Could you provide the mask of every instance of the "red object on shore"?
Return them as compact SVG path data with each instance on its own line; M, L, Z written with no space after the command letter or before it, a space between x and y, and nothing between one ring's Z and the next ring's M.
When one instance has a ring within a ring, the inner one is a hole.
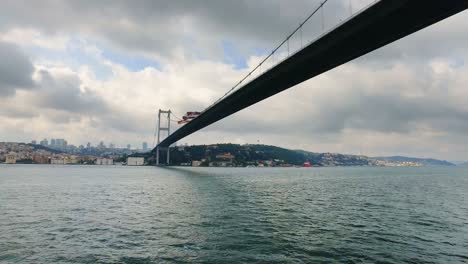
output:
M307 162L304 162L303 167L312 167L311 163L309 161L305 161Z

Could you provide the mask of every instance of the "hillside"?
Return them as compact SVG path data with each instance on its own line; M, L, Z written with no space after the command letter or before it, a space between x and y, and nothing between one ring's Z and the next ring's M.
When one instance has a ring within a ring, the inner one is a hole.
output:
M455 166L455 164L443 160L439 160L428 158L418 158L399 156L392 156L388 157L376 157L373 159L394 162L401 162L399 163L406 162L410 162L419 163L423 165L424 166Z
M291 165L298 166L302 166L305 162L309 162L314 166L455 166L451 162L433 159L405 157L400 156L384 157L372 157L333 153L318 153L301 150L291 150L274 146L254 144L246 144L242 145L236 144L213 144L206 145L182 146L171 148L171 163L175 165L182 164L189 164L193 161L200 161L202 166L209 166L210 164L214 166L246 166L251 165L256 166L260 165L271 166L287 166ZM228 159L222 157L223 154L229 154L233 156Z
M58 153L65 153L62 151L54 149L44 146L38 144L24 143L19 143L25 145L30 146L35 150L42 150L57 154Z
M200 145L171 148L171 162L175 164L188 163L194 160L201 161L206 161L201 165L208 166L210 162L221 161L217 156L222 154L229 153L235 157L232 160L233 166L242 166L264 164L275 166L293 165L300 166L308 161L314 166L372 166L376 164L373 160L363 156L350 155L327 153L316 153L299 150L291 150L274 146L244 144L246 145L230 144L216 144L212 145Z

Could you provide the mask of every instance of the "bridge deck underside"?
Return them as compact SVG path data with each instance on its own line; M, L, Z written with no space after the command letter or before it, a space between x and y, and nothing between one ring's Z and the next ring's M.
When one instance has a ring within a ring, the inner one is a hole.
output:
M258 102L316 76L406 36L464 10L468 7L468 0L427 0L423 1L407 0L383 0L357 15L293 55L252 81L231 94L215 105L204 112L198 117L178 130L161 142L158 146L165 147L211 124Z

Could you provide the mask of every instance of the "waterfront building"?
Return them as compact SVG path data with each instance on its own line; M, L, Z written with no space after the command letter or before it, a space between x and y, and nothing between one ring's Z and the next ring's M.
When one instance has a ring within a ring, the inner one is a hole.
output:
M51 159L51 164L56 165L61 165L65 164L64 161L64 159L60 157L54 157L52 158Z
M11 152L7 154L6 157L5 163L8 164L14 164L16 163L16 159L17 157L16 153L12 152Z
M144 158L142 157L128 157L127 160L127 165L130 166L140 166L144 165Z
M224 154L220 154L216 155L217 160L218 159L222 159L231 160L235 158L235 156L230 153L222 153Z
M65 156L63 160L64 160L64 164L78 164L78 157L74 155L70 155L72 156Z
M224 154L220 154L216 155L216 159L221 160L221 161L216 162L212 162L211 161L210 166L229 167L232 167L233 165L233 159L236 157L230 153L222 153Z
M192 162L192 167L197 167L201 166L202 162L200 161L195 160L193 161Z
M96 157L92 156L82 156L81 159L80 159L83 164L95 164Z
M98 165L114 165L114 160L110 158L97 158L95 164Z
M33 158L34 163L41 164L48 164L49 162L49 158L47 156L41 155L34 155Z
M232 167L234 166L232 162L224 161L214 161L216 162L211 162L209 163L209 167Z

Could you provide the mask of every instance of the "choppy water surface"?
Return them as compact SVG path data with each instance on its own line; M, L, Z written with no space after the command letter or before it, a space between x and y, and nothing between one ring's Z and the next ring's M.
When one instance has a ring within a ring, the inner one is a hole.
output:
M265 169L179 168L71 166L0 165L0 263L150 263L193 262L216 263L258 262L265 263L341 262L424 263L468 263L468 169L458 168L318 168Z

